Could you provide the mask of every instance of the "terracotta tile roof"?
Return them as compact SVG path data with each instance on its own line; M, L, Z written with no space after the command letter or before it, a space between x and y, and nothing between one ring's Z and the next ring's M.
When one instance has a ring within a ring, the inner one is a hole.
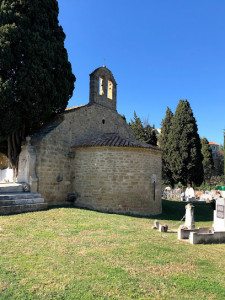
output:
M87 141L73 146L73 148L84 147L91 147L102 146L121 147L131 147L144 148L157 150L162 151L161 149L156 146L150 145L136 140L132 140L128 138L122 137L115 133L105 133L105 134Z
M210 145L214 145L218 146L220 145L213 142L209 142Z

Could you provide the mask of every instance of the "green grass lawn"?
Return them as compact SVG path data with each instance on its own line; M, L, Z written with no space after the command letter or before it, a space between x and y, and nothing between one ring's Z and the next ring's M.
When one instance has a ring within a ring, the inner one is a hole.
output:
M56 208L47 211L0 217L0 299L143 299L225 299L225 244L205 245L191 245L177 240L176 230L179 225L172 227L169 233L161 233L151 229L155 218L141 218L112 214L108 214L72 208ZM163 215L156 217L169 225L177 223L185 213L185 203L164 200L163 205ZM195 204L196 226L212 226L212 210L209 204Z

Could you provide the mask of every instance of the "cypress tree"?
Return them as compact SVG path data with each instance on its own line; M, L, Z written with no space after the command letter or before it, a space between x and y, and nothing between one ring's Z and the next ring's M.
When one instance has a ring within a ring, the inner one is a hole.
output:
M174 183L174 182L171 169L170 168L169 150L170 144L168 140L168 138L170 131L173 115L173 114L170 108L168 106L167 108L165 118L162 120L161 125L161 132L159 136L159 145L162 150L164 150L163 156L162 159L162 175L163 179L168 180L173 187Z
M33 130L56 114L64 111L73 93L75 77L72 73L71 65L68 60L67 52L64 46L65 35L58 21L58 4L56 0L2 0L0 3L0 141L4 140L8 140L8 157L14 170L17 170L18 164L18 158L21 148L21 143L25 136L32 133Z
M146 141L145 140L144 128L140 118L137 115L135 111L134 112L134 120L131 120L131 123L129 125L131 129L132 129L135 135L135 138L140 141L142 142Z
M130 128L132 129L135 135L135 138L140 141L149 144L157 146L157 137L155 132L152 127L148 124L145 125L147 126L143 126L143 124L141 120L137 115L135 111L134 114L134 120L131 120L131 123L129 123Z
M168 138L168 142L170 143L168 155L170 162L170 168L172 172L174 181L179 183L179 181L183 184L191 183L191 182L195 185L200 185L204 179L203 164L202 166L203 157L201 151L201 144L197 126L192 110L188 101L186 100L180 100L176 109L172 122Z
M155 130L148 124L143 128L144 132L144 142L148 144L150 144L156 146L157 146L157 138Z
M202 138L204 139L201 139L202 149L203 160L204 178L204 182L207 183L209 182L212 175L213 168L214 166L212 154L212 150L207 139L206 138Z

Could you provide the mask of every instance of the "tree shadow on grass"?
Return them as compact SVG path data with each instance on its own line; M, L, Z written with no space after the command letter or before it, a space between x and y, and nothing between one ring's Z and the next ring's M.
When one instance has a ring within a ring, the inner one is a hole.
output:
M54 209L65 208L78 209L90 211L95 211L99 213L108 214L123 215L128 217L141 218L150 219L155 220L153 219L163 220L180 221L185 214L185 207L187 204L187 202L181 202L170 200L162 200L162 213L163 214L146 217L147 216L141 216L129 214L120 213L106 212L102 212L97 210L93 210L88 208L80 208L72 206L49 206L48 209ZM195 220L196 222L209 221L213 221L213 210L211 205L210 204L202 203L195 203L193 204L195 208L194 213Z
M185 214L185 207L187 204L187 202L181 202L170 200L162 200L162 214L160 215L154 216L150 218L153 219L164 220L179 221ZM194 217L196 222L207 221L213 221L213 210L211 205L210 204L202 203L193 203L194 209Z

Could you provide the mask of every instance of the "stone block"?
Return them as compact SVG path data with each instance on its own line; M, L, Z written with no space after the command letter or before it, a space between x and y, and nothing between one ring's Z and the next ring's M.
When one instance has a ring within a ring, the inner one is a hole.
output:
M191 244L204 244L221 243L225 243L225 231L221 232L217 231L219 232L205 233L191 232L190 235L189 240Z
M153 229L159 229L159 221L158 220L154 220L154 224L152 228Z
M167 232L168 230L168 225L164 224L166 225L159 224L159 231L162 232Z

